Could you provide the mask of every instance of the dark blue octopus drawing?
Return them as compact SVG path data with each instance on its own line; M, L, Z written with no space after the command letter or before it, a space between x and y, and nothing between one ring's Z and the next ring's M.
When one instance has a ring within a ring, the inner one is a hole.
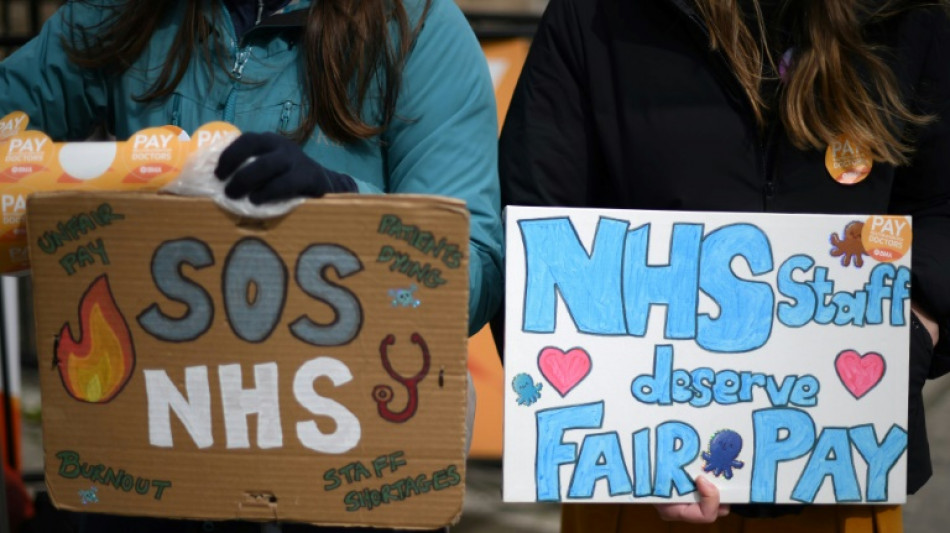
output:
M706 463L702 469L706 472L711 472L717 477L722 475L727 479L733 478L733 468L738 469L744 467L744 462L736 460L742 449L743 442L741 436L733 430L720 430L712 436L709 443L709 451L702 452L701 457Z
M535 384L533 378L524 372L515 376L512 382L513 389L518 395L517 403L520 405L529 406L536 402L541 396L540 391L544 385L541 383Z

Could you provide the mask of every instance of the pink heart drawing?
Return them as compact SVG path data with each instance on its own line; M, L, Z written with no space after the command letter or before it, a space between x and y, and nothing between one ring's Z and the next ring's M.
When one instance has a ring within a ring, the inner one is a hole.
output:
M542 349L538 357L538 365L542 375L559 393L563 397L576 386L591 372L591 360L589 354L583 349L578 347L570 349L566 352L556 347L547 347Z
M886 366L884 359L880 354L871 352L861 355L853 350L845 350L838 354L835 361L835 367L840 380L847 389L856 399L860 399L878 384L884 376Z

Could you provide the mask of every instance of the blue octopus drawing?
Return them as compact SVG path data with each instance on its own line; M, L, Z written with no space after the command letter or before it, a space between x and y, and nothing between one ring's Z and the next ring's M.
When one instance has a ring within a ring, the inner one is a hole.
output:
M743 442L741 436L733 430L720 430L710 439L709 450L702 452L701 456L706 463L702 469L706 472L711 472L717 477L722 475L727 479L733 478L733 469L738 469L744 467L744 462L736 460L742 449Z
M532 377L524 372L515 376L512 382L513 390L518 394L517 405L529 406L536 402L541 396L542 383L535 383Z

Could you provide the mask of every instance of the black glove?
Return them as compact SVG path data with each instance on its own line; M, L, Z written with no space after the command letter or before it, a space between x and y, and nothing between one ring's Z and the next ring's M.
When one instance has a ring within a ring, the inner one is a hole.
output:
M291 140L277 133L244 133L222 152L214 174L221 180L231 179L225 187L225 194L230 198L235 199L247 196L252 203L258 205L268 202L285 200L302 196L317 198L327 193L342 192L357 192L356 182L349 176L329 170L308 157L298 145ZM250 157L256 158L245 164Z

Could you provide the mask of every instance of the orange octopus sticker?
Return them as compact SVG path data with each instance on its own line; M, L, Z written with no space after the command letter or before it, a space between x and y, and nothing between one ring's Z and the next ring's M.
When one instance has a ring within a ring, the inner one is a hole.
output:
M861 242L868 255L881 262L890 262L898 260L910 250L912 238L911 221L905 216L884 216L870 216L864 223L861 233Z
M825 161L828 172L835 181L844 185L854 185L864 180L870 173L873 165L873 161L865 149L857 145L847 135L841 135L830 144L826 151Z
M863 256L869 255L862 241L862 233L865 225L863 222L855 220L846 225L840 237L834 233L830 236L830 241L832 245L832 249L830 253L831 257L841 257L841 265L848 268L853 263L856 268L861 268L864 263Z

